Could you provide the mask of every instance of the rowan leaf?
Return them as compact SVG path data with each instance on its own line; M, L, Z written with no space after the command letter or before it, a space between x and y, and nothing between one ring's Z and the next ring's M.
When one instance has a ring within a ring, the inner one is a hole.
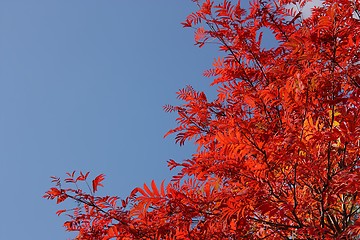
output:
M101 182L103 181L105 176L104 174L101 174L96 177L95 178L92 182L92 191L95 193L98 189L99 186L103 186Z

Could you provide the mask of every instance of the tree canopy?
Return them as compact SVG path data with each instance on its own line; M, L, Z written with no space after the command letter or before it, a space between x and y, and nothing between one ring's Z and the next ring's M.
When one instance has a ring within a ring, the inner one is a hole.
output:
M178 91L178 98L185 103L178 106L164 105L164 111L177 113L177 126L165 135L174 134L176 144L194 144L198 147L191 158L180 162L168 160L169 169L179 169L170 182L157 184L153 181L135 189L125 200L115 197L94 195L104 178L103 174L95 177L88 191L76 187L76 183L88 180L88 173L69 173L64 185L58 177L53 177L54 186L43 196L59 203L67 199L77 201L77 207L72 210L59 210L58 215L67 212L70 218L65 224L66 230L79 232L78 239L288 239L343 239L356 238L360 234L360 123L360 2L356 0L324 0L322 5L313 9L310 17L304 18L301 11L309 0L253 0L248 8L244 8L241 1L229 1L192 0L199 10L190 14L183 23L184 27L195 28L195 43L201 47L209 43L216 43L224 54L215 60L211 69L205 71L204 75L213 79L212 83L217 89L217 97L213 100L208 99L206 93L197 91L190 86ZM271 33L277 41L276 47L265 48L263 36Z

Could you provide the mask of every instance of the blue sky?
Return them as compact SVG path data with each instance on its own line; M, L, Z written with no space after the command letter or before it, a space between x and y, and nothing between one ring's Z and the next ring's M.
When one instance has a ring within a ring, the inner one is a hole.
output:
M176 115L164 113L162 109L163 104L177 104L175 92L190 83L197 89L208 89L211 80L202 77L202 71L210 67L216 52L212 48L199 49L193 45L193 35L192 30L182 28L180 23L195 7L190 0L48 0L0 0L0 180L2 216L0 220L0 239L27 239L48 240L67 239L74 236L65 232L62 224L65 218L55 216L55 211L60 208L53 202L42 199L42 195L51 185L49 176L53 175L64 177L65 172L76 170L91 171L92 176L102 173L106 174L105 187L99 193L126 196L133 188L154 179L158 182L171 176L165 163L170 158L181 160L190 156L192 146L178 147L172 137L162 139L165 132L176 125L175 121Z

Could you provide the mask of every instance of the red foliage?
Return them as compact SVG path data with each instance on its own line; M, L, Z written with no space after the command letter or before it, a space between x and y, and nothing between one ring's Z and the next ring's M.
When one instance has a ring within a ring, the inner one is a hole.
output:
M243 9L239 3L227 0L220 2L193 0L199 7L198 11L189 15L182 25L195 28L195 40L199 46L216 41L227 55L214 61L212 70L205 71L205 75L214 77L212 84L218 87L218 97L213 101L208 101L206 94L187 87L178 92L178 98L186 102L180 106L164 106L165 111L178 113L178 126L167 133L176 133L176 141L181 145L192 139L198 147L191 159L179 163L170 159L168 163L170 168L180 168L179 172L167 186L163 183L158 188L154 182L134 190L131 195L118 206L116 197L94 197L94 193L105 176L99 175L93 182L93 189L88 193L76 188L62 188L59 179L54 178L56 186L50 189L44 197L55 200L59 203L71 197L80 206L69 214L70 220L64 224L69 231L79 231L79 239L294 239L352 239L360 234L360 202L358 194L360 190L360 16L360 3L356 0L327 0L306 19L288 5L294 2L301 7L309 0L273 0L253 0L249 9ZM262 32L266 27L278 41L277 47L269 49L262 47ZM64 181L74 184L80 181L86 181L88 174L76 176L74 172Z

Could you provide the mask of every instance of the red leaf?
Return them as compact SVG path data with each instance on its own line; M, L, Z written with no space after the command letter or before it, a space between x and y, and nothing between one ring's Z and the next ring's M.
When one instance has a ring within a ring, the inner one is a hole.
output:
M151 184L153 191L154 195L156 196L160 196L160 194L156 185L155 181L153 179L151 183Z
M66 209L61 209L63 210L59 210L55 213L59 216L63 213L67 211Z
M81 171L80 174L81 175L76 178L76 181L85 181L87 178L90 172L88 172L84 175Z
M59 189L52 187L53 188L49 188L51 189L45 193L47 194L44 195L45 198L45 195L48 199L49 197L47 196L51 196L52 200L54 197L60 196L58 195L61 195L61 191Z
M161 184L160 190L161 192L161 196L164 197L165 197L166 193L165 192L164 183L164 179Z
M150 196L152 197L153 195L152 191L150 190L148 186L144 183L143 187L144 189L149 195Z
M57 197L57 204L58 204L64 201L68 198L68 195L64 194L63 194Z
M98 186L104 186L100 183L104 180L105 175L103 174L101 174L97 176L92 182L93 191L94 193L98 190Z

